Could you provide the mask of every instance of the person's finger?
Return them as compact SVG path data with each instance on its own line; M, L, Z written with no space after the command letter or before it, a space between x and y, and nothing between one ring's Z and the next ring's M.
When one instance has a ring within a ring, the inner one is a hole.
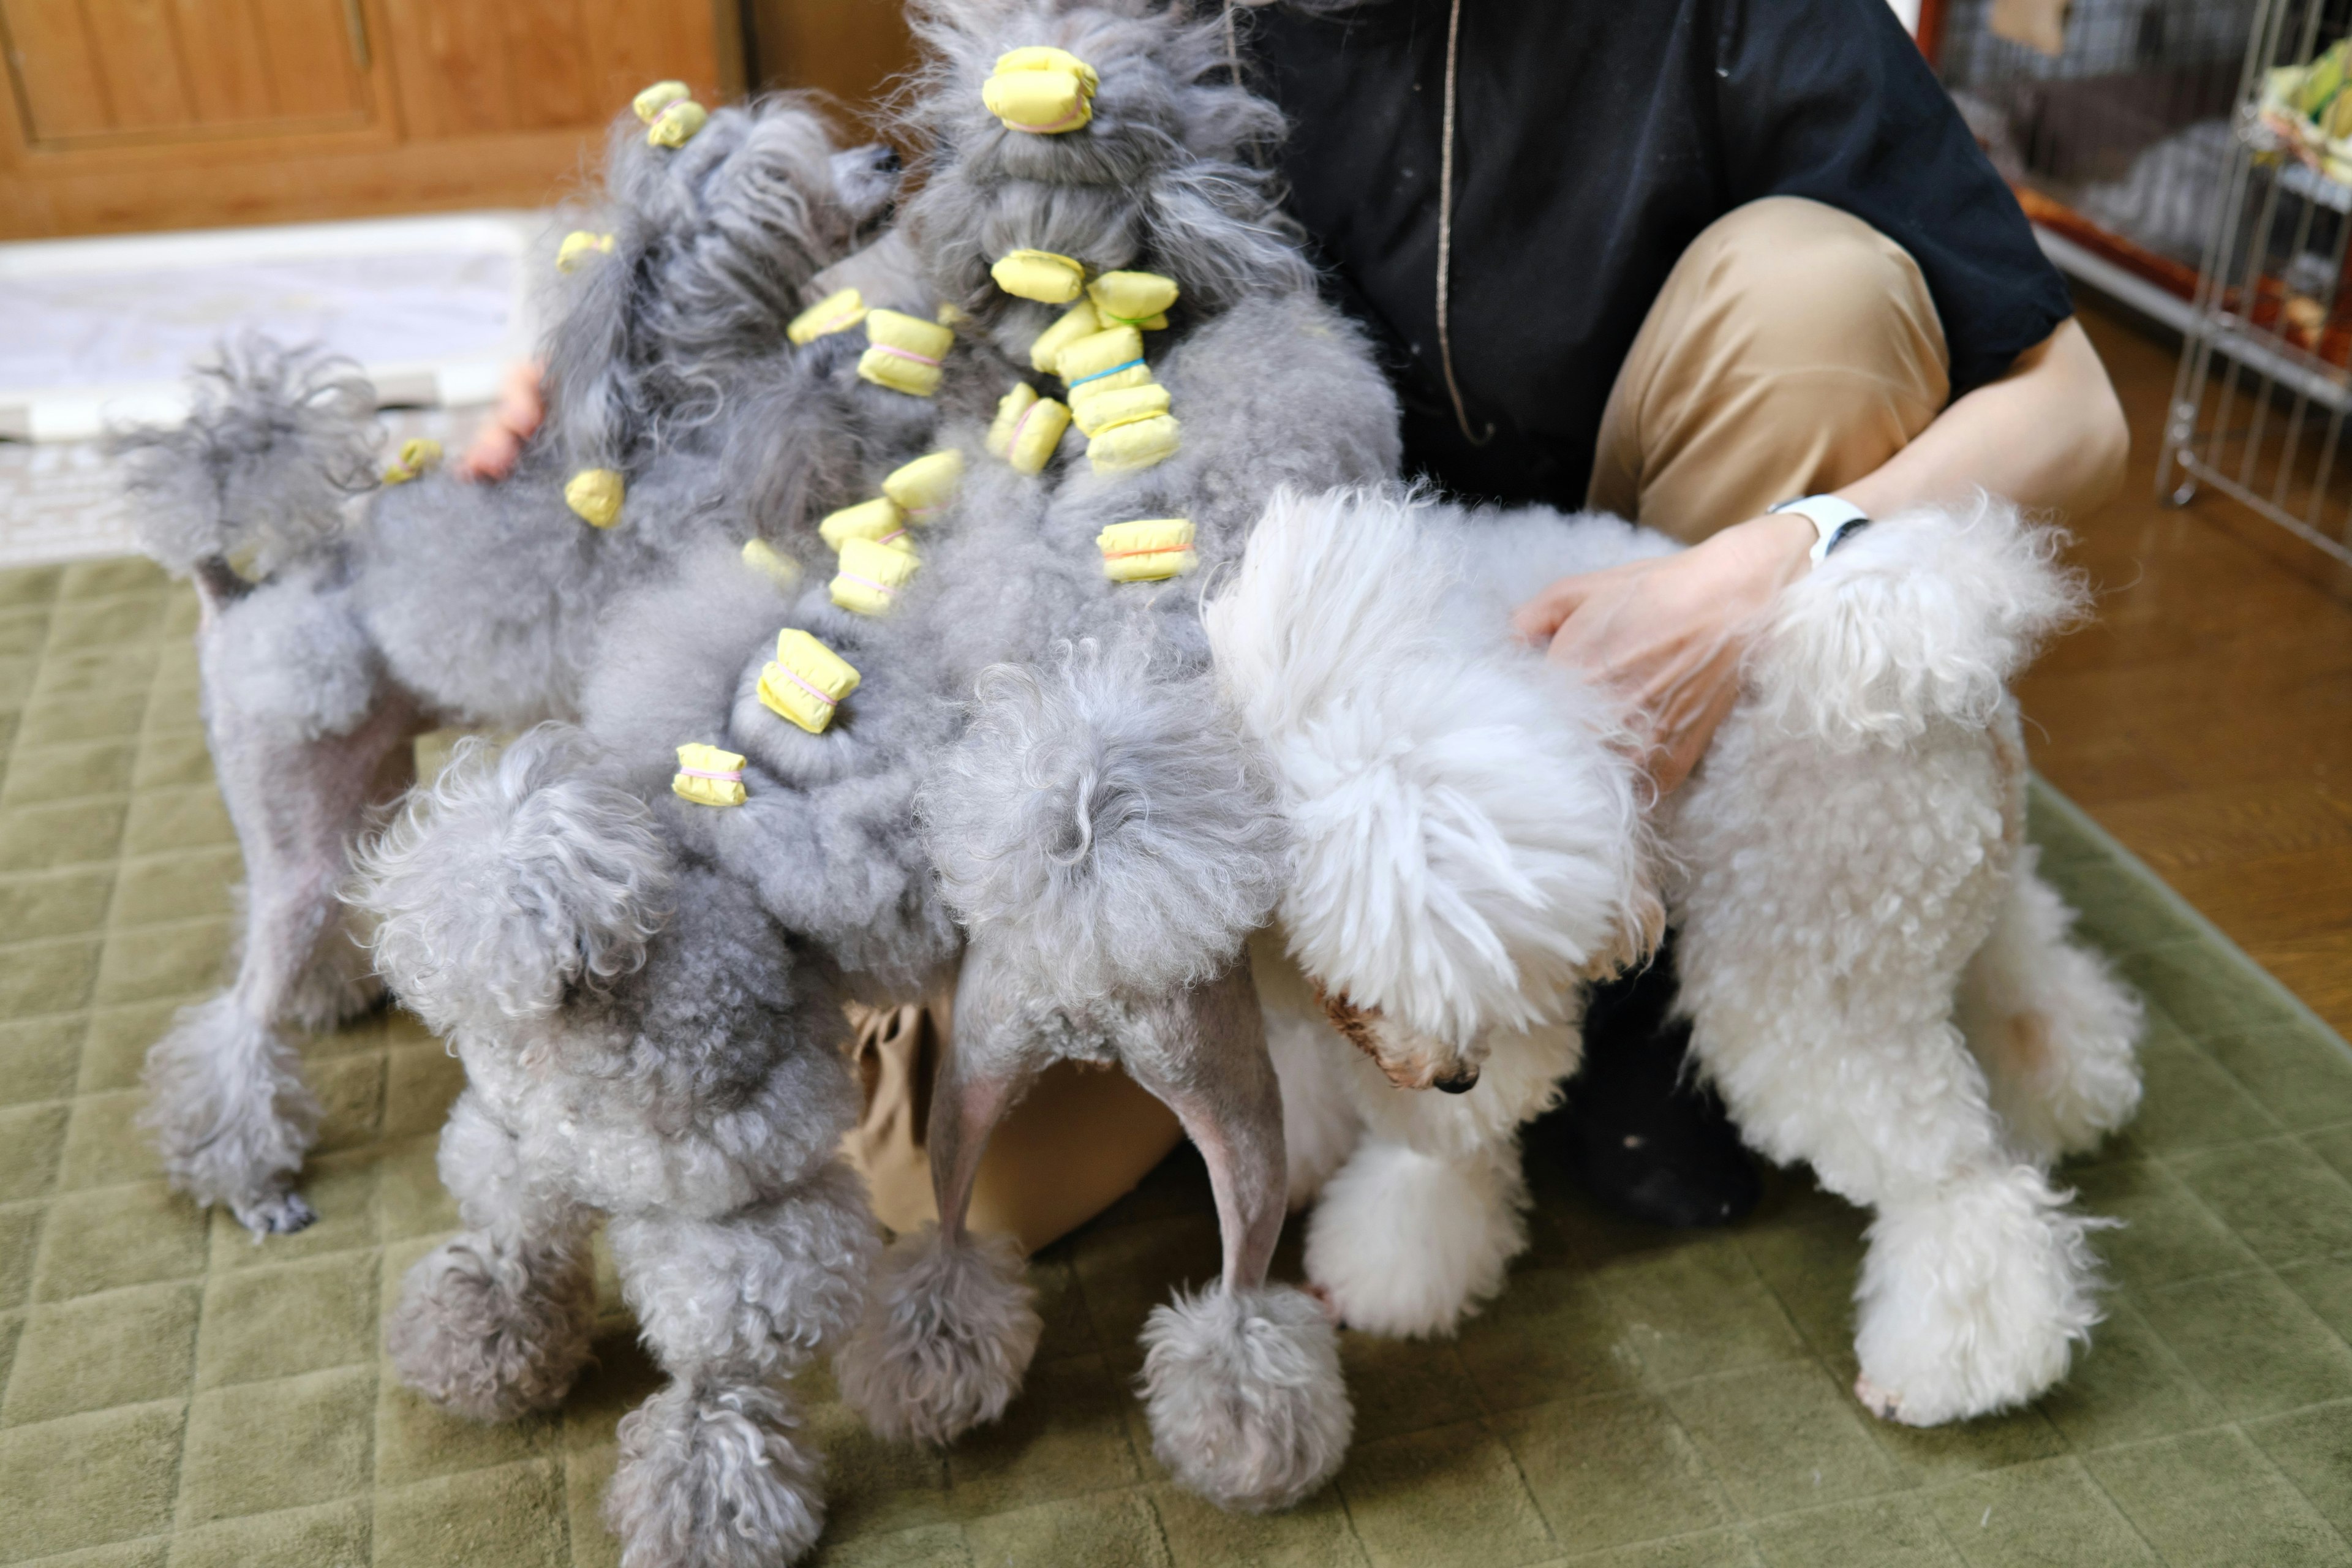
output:
M1708 692L1699 710L1674 726L1672 733L1661 736L1662 745L1653 752L1649 771L1661 798L1671 794L1683 784L1703 758L1715 733L1736 703L1740 689L1736 679L1724 681Z
M498 405L498 421L520 438L527 439L537 431L544 416L543 367L538 362L526 362L510 367L503 377Z
M478 433L458 464L457 474L463 479L488 481L501 479L512 471L520 455L520 437L494 417Z
M1513 631L1530 644L1540 647L1548 644L1562 625L1612 579L1612 574L1606 572L1567 576L1549 584L1512 613Z

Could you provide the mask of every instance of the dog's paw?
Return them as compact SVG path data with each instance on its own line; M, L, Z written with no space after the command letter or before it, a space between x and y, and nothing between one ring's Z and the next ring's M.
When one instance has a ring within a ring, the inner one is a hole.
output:
M1221 1507L1254 1512L1287 1508L1320 1487L1341 1466L1352 1432L1352 1409L1339 1361L1337 1333L1319 1304L1306 1292L1281 1285L1234 1293L1216 1287L1153 1310L1143 1336L1145 1403L1157 1456L1184 1486Z
M1043 1328L1017 1251L1007 1237L968 1237L955 1246L942 1246L934 1226L903 1237L885 1252L877 1266L866 1317L836 1358L835 1370L843 1399L880 1436L895 1440L915 1439L945 1445L970 1428L996 1420L1018 1391Z
M1524 1194L1514 1148L1459 1161L1432 1157L1396 1143L1366 1142L1329 1183L1309 1223L1305 1261L1312 1289L1349 1327L1392 1337L1445 1336L1504 1286L1510 1260L1525 1248Z
M460 1236L436 1248L411 1268L387 1329L387 1350L401 1381L447 1410L481 1421L506 1421L559 1404L589 1355L593 1310L593 1286L584 1258L551 1258L530 1260L499 1251L480 1237Z
M797 1561L814 1547L823 1528L822 1463L814 1450L791 1439L797 1422L782 1394L757 1384L694 1388L673 1384L655 1395L619 1423L620 1460L604 1504L606 1521L621 1539L623 1568L664 1568L692 1563L697 1568L776 1568Z
M318 1215L298 1193L281 1192L246 1201L232 1201L230 1206L235 1218L258 1240L268 1236L296 1234L316 1222Z

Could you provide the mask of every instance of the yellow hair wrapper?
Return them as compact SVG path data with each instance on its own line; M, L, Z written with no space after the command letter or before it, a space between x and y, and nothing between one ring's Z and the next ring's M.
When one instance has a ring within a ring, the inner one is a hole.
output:
M1105 273L1087 285L1087 293L1104 324L1127 324L1150 331L1166 328L1165 312L1180 297L1177 282L1161 275L1131 271Z
M1024 476L1040 472L1051 458L1072 418L1068 408L1054 399L1042 399L1026 383L1019 383L1001 400L987 437L987 448Z
M909 520L926 521L937 514L951 500L962 476L963 459L961 451L947 449L924 455L890 472L881 483L885 498L896 503Z
M1155 519L1108 525L1098 532L1097 542L1103 555L1106 576L1119 582L1164 580L1189 570L1198 562L1193 548L1195 529L1188 519Z
M569 274L585 262L601 255L609 255L614 247L615 237L608 233L600 234L589 231L571 231L560 244L555 263L559 272Z
M1074 408L1081 398L1151 383L1153 377L1144 361L1140 331L1133 326L1120 325L1081 338L1060 350L1055 368L1069 389L1069 399Z
M897 311L877 309L870 311L865 320L869 343L856 368L865 380L909 395L928 397L937 391L941 378L943 360L955 339L950 328Z
M742 546L741 558L746 564L769 578L780 591L789 593L798 585L803 572L797 561L778 552L764 541L754 538Z
M1107 428L1090 439L1087 455L1096 474L1120 474L1151 468L1173 454L1181 444L1181 426L1175 418L1163 413Z
M647 126L646 144L677 149L703 128L708 120L708 110L691 99L689 89L682 81L666 80L645 89L633 100L632 109Z
M417 437L404 441L392 462L383 469L382 479L386 484L398 484L414 480L440 462L444 452L441 444L429 438Z
M854 539L877 543L888 543L895 548L909 548L903 540L908 520L898 504L885 495L828 514L820 523L820 535L827 544L840 552Z
M823 733L831 722L838 704L856 689L861 679L857 670L812 635L796 628L785 628L778 634L775 659L764 665L757 690L763 706L812 734Z
M1170 412L1171 399L1168 390L1157 383L1108 391L1075 399L1072 412L1084 433L1091 438L1103 431Z
M1078 300L1085 288L1085 269L1081 264L1069 257L1034 249L1015 249L995 261L990 274L1000 289L1017 297L1048 304L1066 304Z
M866 320L867 313L860 290L855 288L846 288L834 293L794 317L786 329L788 340L796 346L804 346L820 337L849 329Z
M610 528L617 520L625 499L625 488L623 476L613 469L597 468L579 471L567 483L562 493L567 506L584 521L599 528Z
M1091 301L1081 300L1034 340L1029 352L1032 367L1042 373L1057 374L1059 355L1066 347L1103 329Z
M1066 51L1045 46L1015 49L999 57L982 89L983 103L1008 129L1039 134L1057 134L1082 128L1091 120L1092 100L1100 81L1093 68Z
M896 596L919 568L920 563L913 552L858 537L846 539L840 549L838 572L829 585L830 595L836 605L859 614L877 616L887 614Z
M745 756L706 744L692 742L677 746L677 770L672 784L673 792L685 799L706 805L723 807L741 805L747 798L741 773L745 763Z

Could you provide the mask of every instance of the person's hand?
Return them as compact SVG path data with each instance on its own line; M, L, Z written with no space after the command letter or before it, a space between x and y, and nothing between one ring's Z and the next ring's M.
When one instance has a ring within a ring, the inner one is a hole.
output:
M457 467L457 477L470 480L498 480L510 473L519 460L521 446L538 428L544 417L543 367L534 360L511 366L502 379L499 397L488 419L477 435Z
M1645 763L1661 795L1678 786L1702 757L1712 734L1738 697L1738 667L1752 632L1782 587L1805 573L1816 530L1801 514L1763 516L1726 529L1689 551L1556 581L1514 613L1514 627L1533 644L1548 646L1548 657L1581 670L1630 701L1651 745Z

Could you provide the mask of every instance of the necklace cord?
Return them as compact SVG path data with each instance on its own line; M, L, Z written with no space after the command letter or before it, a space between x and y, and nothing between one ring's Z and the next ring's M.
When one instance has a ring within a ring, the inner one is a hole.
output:
M1459 26L1464 0L1451 0L1444 85L1436 289L1436 321L1442 371L1459 428L1473 447L1483 447L1492 440L1496 429L1490 421L1482 435L1472 430L1452 360L1450 329L1450 280Z

